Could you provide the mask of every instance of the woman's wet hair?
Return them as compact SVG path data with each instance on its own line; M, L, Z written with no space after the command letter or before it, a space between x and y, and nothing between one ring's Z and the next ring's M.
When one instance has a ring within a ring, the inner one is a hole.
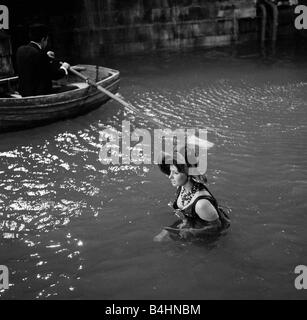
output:
M185 148L184 151L184 159L185 163L178 163L176 159L167 154L163 154L162 157L161 161L158 165L161 171L168 176L169 176L171 171L170 166L172 166L172 165L176 167L179 173L183 173L189 176L188 171L188 169L193 167L197 167L197 161L194 162L196 163L190 163L188 155L187 148ZM207 180L206 175L202 175L202 179L205 184ZM183 152L179 153L182 155Z
M172 159L172 163L167 163L165 162L169 162L170 157L164 156L163 157L161 162L159 165L160 170L165 174L169 176L170 174L170 166L173 165L177 168L178 172L187 174L187 165L183 164L178 164L177 161L173 160Z

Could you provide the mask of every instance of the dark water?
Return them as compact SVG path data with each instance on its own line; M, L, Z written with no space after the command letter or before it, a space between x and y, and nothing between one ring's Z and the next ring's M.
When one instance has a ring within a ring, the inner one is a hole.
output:
M142 111L140 115L129 115L113 102L85 116L44 127L17 133L0 135L0 264L9 266L11 287L1 296L6 299L85 298L108 299L229 299L246 298L250 299L307 298L306 292L295 290L294 283L296 265L307 264L306 208L307 180L306 120L307 116L307 64L285 56L271 64L257 59L235 59L218 52L205 53L199 52L177 55L166 54L154 57L137 57L108 62L110 66L122 70L121 94ZM163 227L175 221L166 204L174 197L174 190L155 165L137 166L105 167L99 161L99 130L108 126L120 131L122 121L130 119L133 127L152 129L157 127L141 115L149 114L161 123L174 128L208 128L208 140L215 144L208 154L208 169L209 187L221 203L231 208L232 226L227 235L212 243L193 243L185 242L154 243L152 239Z

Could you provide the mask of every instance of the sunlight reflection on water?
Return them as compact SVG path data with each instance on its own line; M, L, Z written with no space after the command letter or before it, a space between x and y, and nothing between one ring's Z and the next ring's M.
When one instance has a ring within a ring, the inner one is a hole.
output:
M33 130L3 136L0 146L0 239L1 263L10 266L12 286L3 297L36 298L179 298L296 297L289 273L295 265L301 264L306 244L304 213L306 209L306 152L305 143L307 135L306 83L301 80L301 71L294 66L269 69L260 68L252 61L231 61L204 62L202 57L192 55L184 58L194 63L178 70L176 61L159 61L153 64L152 74L133 73L133 62L122 62L123 82L121 94L142 112L132 116L122 111L113 102L86 116ZM99 131L108 127L117 132L121 130L121 122L129 116L133 127L155 129L143 113L172 128L208 128L208 138L213 147L209 152L209 186L222 204L231 208L233 223L230 233L217 242L210 244L173 243L157 246L152 241L153 236L165 225L174 221L166 206L174 193L165 177L152 165L103 166L99 160ZM167 77L159 68L164 64L168 69ZM270 271L273 265L275 269L274 276ZM290 282L281 282L289 276ZM131 293L132 283L136 289Z

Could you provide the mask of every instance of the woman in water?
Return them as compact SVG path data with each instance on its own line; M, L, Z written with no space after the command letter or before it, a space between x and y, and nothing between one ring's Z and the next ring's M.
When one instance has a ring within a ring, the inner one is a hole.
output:
M177 188L177 191L174 203L172 205L175 215L181 219L177 221L171 226L165 228L153 239L158 242L175 235L182 239L186 239L192 237L196 237L217 235L230 226L230 219L224 211L218 204L217 201L205 185L208 179L203 175L189 175L189 168L196 166L190 165L187 159L187 151L185 148L185 164L179 164L174 161L167 161L167 156L163 157L162 162L159 166L162 172L168 176L173 186ZM167 164L166 162L172 162L172 164Z

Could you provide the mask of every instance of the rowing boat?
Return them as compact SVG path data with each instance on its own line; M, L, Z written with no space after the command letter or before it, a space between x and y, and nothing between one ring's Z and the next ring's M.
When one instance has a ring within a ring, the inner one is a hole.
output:
M58 93L48 95L25 97L19 96L16 92L18 85L18 77L13 77L0 79L0 132L4 132L29 128L43 125L49 123L74 117L86 113L99 107L108 101L110 97L89 84L85 82L80 82L80 79L73 74L69 74L65 79L55 82L53 86L56 92L58 88ZM95 79L96 83L114 94L119 90L119 71L107 68L90 65L78 65L78 70L82 70L82 74L91 79ZM63 87L71 89L67 91L61 92Z

